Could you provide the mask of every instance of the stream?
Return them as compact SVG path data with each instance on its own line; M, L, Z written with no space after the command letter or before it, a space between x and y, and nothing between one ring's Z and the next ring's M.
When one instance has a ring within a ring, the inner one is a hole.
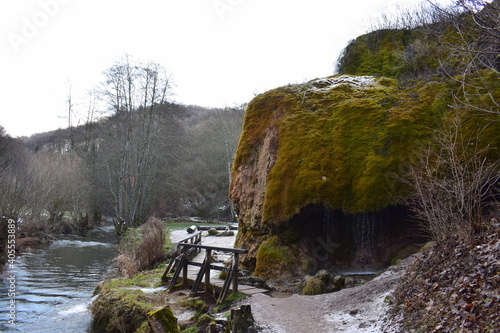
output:
M9 305L8 293L9 285L7 278L3 275L0 287L0 331L9 332L88 332L91 321L91 316L88 306L91 302L94 289L104 278L110 267L110 262L117 254L117 240L113 227L98 227L88 232L87 237L75 236L68 236L61 240L54 241L50 246L40 249L33 250L32 253L18 255L16 259L16 325L8 325Z

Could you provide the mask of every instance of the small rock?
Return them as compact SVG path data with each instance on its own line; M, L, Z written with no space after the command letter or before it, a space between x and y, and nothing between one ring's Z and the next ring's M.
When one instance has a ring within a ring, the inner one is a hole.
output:
M161 333L165 332L174 333L181 333L180 328L177 322L177 318L174 315L169 305L162 308L148 313L148 321L153 333Z
M238 278L239 283L243 285L248 285L253 286L257 288L264 289L270 289L265 280L262 279L258 277L252 276L246 276Z

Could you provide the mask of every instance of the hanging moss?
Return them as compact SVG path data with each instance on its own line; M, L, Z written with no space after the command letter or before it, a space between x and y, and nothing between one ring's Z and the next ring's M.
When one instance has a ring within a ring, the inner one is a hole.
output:
M261 220L265 223L278 223L289 219L308 204L323 204L332 209L339 209L347 213L356 213L381 209L394 203L394 197L401 195L404 188L394 177L411 158L416 146L430 140L435 130L440 130L447 107L451 102L449 85L437 82L420 83L408 89L400 89L393 84L389 86L378 85L370 89L358 89L344 85L327 91L306 90L304 86L274 90L259 97L256 104L252 103L248 106L244 133L240 142L235 168L252 160L252 152L259 148L259 138L264 137L266 118L269 126L277 126L279 130L278 160L269 172ZM277 112L281 113L279 117L268 116ZM268 95L269 103L263 103ZM302 90L305 94L295 93Z
M305 257L297 245L302 239L290 244L280 231L306 207L317 206L347 214L376 212L397 204L397 198L408 194L409 189L403 180L408 163L416 162L419 149L429 146L439 149L433 138L459 121L463 145L475 145L477 149L470 152L486 151L487 163L500 159L500 128L498 105L494 102L500 100L500 82L498 72L468 68L470 62L465 53L452 51L462 47L462 39L454 25L444 21L425 28L382 30L360 36L348 45L339 61L338 72L344 76L339 75L274 89L254 98L247 107L242 134L233 166L233 181L231 185L231 197L239 214L241 227L236 244L249 250L248 255L242 256L245 264L259 272L263 276L275 269L280 259L291 271L304 263L289 263L283 259ZM472 17L461 17L462 31L466 36L473 25L468 25ZM304 220L299 223L311 225L312 221Z

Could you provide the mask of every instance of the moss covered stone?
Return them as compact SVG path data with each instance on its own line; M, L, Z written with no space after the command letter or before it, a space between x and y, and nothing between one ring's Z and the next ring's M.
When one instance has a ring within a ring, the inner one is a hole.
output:
M165 332L174 333L181 333L180 328L177 323L177 319L168 305L163 308L149 312L147 316L151 326L153 327L153 331L160 331L161 328Z
M248 248L249 254L243 257L244 262L260 276L280 275L284 271L297 271L297 263L304 267L308 258L301 256L299 240L288 242L282 229L307 206L318 205L347 214L375 212L397 204L397 198L404 197L408 190L401 178L408 163L416 159L417 148L431 143L435 133L442 131L456 116L461 119L465 139L480 135L480 145L499 147L500 122L492 121L494 115L479 115L464 109L451 109L453 92L461 88L454 80L438 81L430 80L406 82L404 86L390 78L360 77L340 75L275 89L256 97L247 107L242 135L235 158L230 196L240 217L240 229L236 245ZM488 80L493 87L499 82L484 72L481 80ZM498 158L498 151L492 151L492 158Z
M293 266L294 258L296 258L292 246L284 245L279 244L281 241L279 237L273 236L260 245L257 255L257 264L255 272L255 275L263 278L267 278L271 276L278 276L290 270Z
M93 303L91 307L93 318L92 327L97 330L104 330L107 332L143 332L145 322L147 325L147 313L153 310L153 307L147 303L146 297L142 291L138 290L112 288L106 284L101 286L99 291L100 295Z
M268 127L277 127L279 141L275 163L266 175L266 189L262 204L261 222L275 224L289 219L307 205L321 203L332 209L339 209L351 213L380 209L393 203L393 197L403 190L400 184L393 179L393 175L411 155L410 144L426 140L441 119L441 111L436 103L446 103L447 98L440 84L432 82L405 90L400 89L394 82L367 78L359 84L353 84L344 80L346 76L323 78L320 82L331 81L328 87L316 88L317 80L301 85L279 88L258 97L247 108L243 133L235 161L234 172L239 173L246 165L254 163L261 144L259 138L265 138ZM389 193L388 188L395 190Z
M454 26L445 22L432 25L433 31L421 27L413 29L389 29L377 31L360 36L350 43L339 60L338 75L317 79L301 84L283 86L257 96L250 102L246 110L242 134L234 161L230 195L240 219L240 228L236 245L248 249L248 255L242 256L243 262L260 276L280 275L285 271L297 273L311 261L304 248L311 241L304 239L305 224L317 229L320 222L308 220L298 222L302 234L292 242L283 231L309 207L324 207L325 211L335 211L346 215L345 221L356 220L348 217L369 212L379 212L399 204L399 199L408 195L408 188L403 180L408 164L416 160L419 148L429 146L439 151L432 138L449 128L452 123L458 121L463 145L476 144L479 150L486 150L489 161L499 160L500 126L497 100L500 100L500 79L497 71L464 69L468 64L462 53L455 54L452 50L465 46ZM343 253L353 250L355 244L347 244ZM490 112L477 112L468 104ZM347 225L336 229L348 229Z

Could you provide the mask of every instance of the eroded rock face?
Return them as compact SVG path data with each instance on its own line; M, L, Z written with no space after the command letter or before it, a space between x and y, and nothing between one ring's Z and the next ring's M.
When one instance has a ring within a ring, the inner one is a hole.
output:
M242 135L234 163L230 197L239 216L240 226L236 245L250 250L248 255L242 257L243 264L257 275L266 278L291 275L311 274L322 268L338 270L361 269L376 269L388 264L395 254L415 239L410 236L416 233L408 219L406 210L398 206L398 197L405 195L407 189L401 180L406 164L415 157L415 146L431 141L433 131L439 130L443 123L450 103L449 84L440 82L419 82L410 87L401 88L394 79L342 75L324 78L297 85L291 85L275 89L254 98L247 108Z

